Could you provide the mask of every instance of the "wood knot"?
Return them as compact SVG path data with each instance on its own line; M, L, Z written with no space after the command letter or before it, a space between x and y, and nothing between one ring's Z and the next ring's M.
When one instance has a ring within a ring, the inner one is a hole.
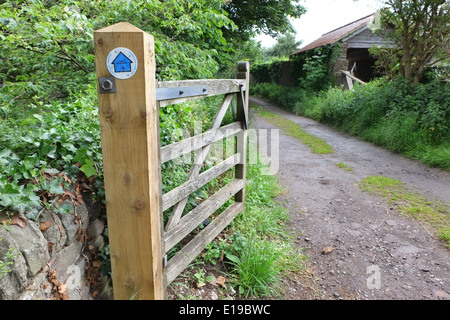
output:
M126 173L124 176L124 182L128 184L131 182L132 178L130 174Z
M145 206L145 202L141 200L136 200L133 205L134 209L138 210L142 210Z
M113 111L111 107L110 106L106 106L108 107L105 107L103 113L102 113L104 118L111 119L113 116Z
M133 279L129 278L127 278L124 283L124 286L128 288L134 288L135 284L135 281Z

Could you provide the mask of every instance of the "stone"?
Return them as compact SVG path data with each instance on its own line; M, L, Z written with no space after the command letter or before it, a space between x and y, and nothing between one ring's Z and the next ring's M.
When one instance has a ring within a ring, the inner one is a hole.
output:
M356 237L360 236L363 234L360 231L356 230L347 229L347 231L351 236Z
M434 291L434 295L435 294L437 298L450 300L450 294L446 293L445 291L437 290L438 291Z
M18 298L25 285L26 287L27 281L28 267L24 257L20 253L17 249L18 245L7 229L0 226L0 260L6 261L5 256L8 251L12 253L13 257L12 265L7 266L8 269L3 269L4 273L0 273L0 300L14 300Z
M392 226L396 226L397 224L398 223L394 220L387 220L385 221L387 225Z
M105 227L103 221L102 221L99 219L95 219L89 223L88 231L87 231L90 237L95 238L103 233Z
M55 214L51 212L44 211L40 220L42 222L46 221L50 222L50 227L46 230L42 232L43 235L49 244L49 252L52 258L56 253L64 247L67 237L61 222L60 218Z
M47 242L36 223L33 221L28 221L27 225L23 228L16 225L12 225L8 228L11 235L15 240L17 248L21 253L25 259L28 267L29 275L32 276L36 275L47 262L50 258Z
M86 206L83 204L78 204L72 211L68 213L59 213L58 215L60 218L65 231L67 236L65 245L69 245L74 242L78 240L77 236L81 230L86 230L88 226L89 220L88 212ZM72 202L68 200L61 202L61 205L68 204L72 205Z

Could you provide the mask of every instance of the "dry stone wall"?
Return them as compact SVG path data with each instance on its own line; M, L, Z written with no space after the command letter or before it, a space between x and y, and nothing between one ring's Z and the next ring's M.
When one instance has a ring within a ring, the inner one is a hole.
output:
M67 299L76 300L93 299L86 281L85 273L89 259L85 249L87 245L91 248L94 246L100 250L104 244L103 235L104 224L98 216L95 204L84 196L85 201L74 206L70 199L54 206L62 206L66 203L72 205L73 210L66 213L54 213L59 210L42 210L37 223L22 216L14 217L22 223L13 223L6 226L0 226L0 260L12 262L7 266L10 271L0 275L0 300L30 300ZM6 256L9 252L12 257L8 260Z

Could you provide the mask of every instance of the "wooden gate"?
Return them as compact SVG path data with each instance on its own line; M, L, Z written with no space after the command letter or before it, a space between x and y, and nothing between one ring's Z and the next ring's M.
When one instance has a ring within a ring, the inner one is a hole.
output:
M115 299L164 299L166 288L192 261L234 218L237 214L245 210L245 198L248 110L249 66L248 62L238 63L238 79L168 81L164 82L156 81L153 37L128 23L119 23L96 31L94 35L99 99L99 106L107 213L113 285ZM186 101L216 95L225 95L209 130L196 136L160 148L159 132L159 108ZM186 182L162 195L161 182L161 164L195 151L195 158ZM190 194L234 167L234 179L188 213L182 215ZM201 168L213 143L234 136L236 140L236 152L217 165L203 172ZM182 247L168 262L166 253L176 245L227 202L230 198L234 198L234 202ZM231 101L237 95L236 122L225 126L220 126ZM162 213L171 208L173 212L164 227Z

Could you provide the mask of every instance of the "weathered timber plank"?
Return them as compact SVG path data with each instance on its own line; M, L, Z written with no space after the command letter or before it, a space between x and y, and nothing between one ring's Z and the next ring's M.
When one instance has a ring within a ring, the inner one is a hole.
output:
M158 82L157 87L160 88L175 88L179 87L200 86L208 86L208 93L205 95L190 97L181 98L168 100L163 100L158 102L160 107L171 105L187 101L204 98L204 97L240 92L240 86L243 85L245 90L248 86L245 81L237 79L208 79L206 80L193 80L171 81Z
M193 192L212 180L225 172L237 164L241 160L241 155L237 153L221 162L221 163L202 173L197 176L196 179L190 180L163 195L162 200L163 211L169 208L181 200L188 196Z
M164 238L166 253L175 245L180 241L199 225L207 218L224 204L228 200L234 195L245 187L245 181L242 179L235 179L199 205L178 221L180 222L168 231L164 233Z
M362 84L367 84L367 83L357 78L351 74L350 73L349 71L342 70L340 71L348 77Z
M236 134L243 130L240 122L236 122L219 128L209 130L202 134L189 138L184 139L181 141L165 146L160 149L161 157L161 164L179 157L192 151L194 151L203 147L210 144Z
M200 254L205 247L218 236L223 229L244 209L244 203L236 202L232 204L206 227L192 240L185 246L173 257L168 262L167 269L167 283L169 284L190 264L193 259Z

